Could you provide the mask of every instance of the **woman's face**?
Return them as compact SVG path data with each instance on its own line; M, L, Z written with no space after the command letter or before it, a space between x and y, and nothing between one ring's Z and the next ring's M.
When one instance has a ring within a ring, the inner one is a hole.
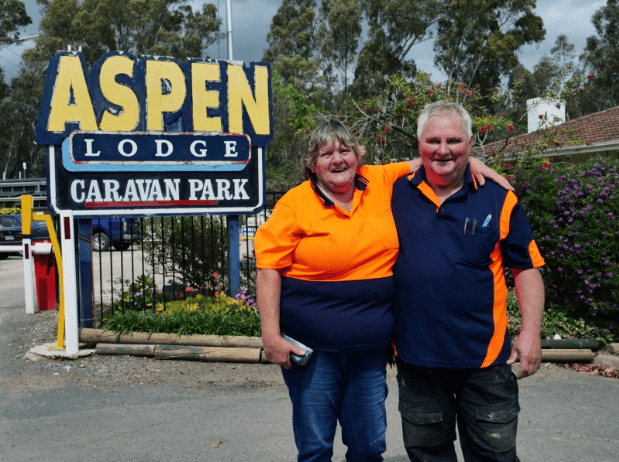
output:
M360 162L353 149L341 144L336 140L334 144L330 139L328 142L319 149L316 160L316 164L312 170L316 175L317 179L319 185L335 193L342 193L347 191L354 183L355 174Z

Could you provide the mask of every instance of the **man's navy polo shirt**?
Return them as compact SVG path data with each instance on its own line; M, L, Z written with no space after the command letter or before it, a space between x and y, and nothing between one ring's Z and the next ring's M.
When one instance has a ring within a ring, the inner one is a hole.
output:
M507 191L489 180L479 189L467 166L463 187L441 204L426 180L424 167L394 183L392 207L400 244L400 252L394 267L396 290L394 310L396 324L395 331L395 344L399 358L409 364L428 367L463 368L474 368L505 364L510 354L511 346L507 328L505 268L532 268L544 265L525 214L512 191Z

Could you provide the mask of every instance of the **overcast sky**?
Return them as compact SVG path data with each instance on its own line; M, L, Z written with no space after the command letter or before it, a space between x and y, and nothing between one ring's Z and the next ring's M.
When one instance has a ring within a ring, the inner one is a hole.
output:
M519 56L522 63L531 71L541 56L549 54L557 36L564 33L574 45L577 55L583 51L587 37L595 34L595 30L591 22L592 15L602 6L606 4L606 0L537 0L536 13L542 17L547 33L544 42L535 46L528 46L521 51ZM260 61L267 45L266 36L269 30L272 18L281 4L283 0L231 0L232 37L233 41L232 48L234 60L253 61ZM446 77L433 66L433 42L425 42L414 47L411 51L411 56L415 61L419 69L430 72L434 80L439 81ZM19 68L20 56L24 49L32 46L32 42L25 43L4 48L0 52L0 65L4 70L6 76L10 78L15 76ZM28 14L33 20L33 24L24 31L20 31L22 38L37 34L39 21L41 17L35 0L24 0ZM227 43L225 40L210 48L209 53L213 58L224 59L228 57ZM222 20L223 30L227 29L226 0L208 0L217 6ZM194 9L200 9L204 1L194 0Z

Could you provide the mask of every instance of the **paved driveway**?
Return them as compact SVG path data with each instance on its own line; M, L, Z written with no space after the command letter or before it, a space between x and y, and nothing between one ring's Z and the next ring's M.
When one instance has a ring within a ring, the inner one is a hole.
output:
M10 260L0 261L0 428L0 461L22 462L109 461L183 461L270 462L295 460L295 450L290 421L290 404L276 367L269 365L239 365L156 361L151 359L120 357L81 360L77 362L46 360L34 362L23 359L30 346L40 340L38 328L48 314L24 315L21 263ZM520 460L534 462L616 462L619 458L619 380L583 374L554 365L547 365L534 376L521 381L521 411L518 439ZM401 441L394 370L389 370L388 449L384 459L389 462L407 461ZM338 440L333 461L344 461L345 449Z

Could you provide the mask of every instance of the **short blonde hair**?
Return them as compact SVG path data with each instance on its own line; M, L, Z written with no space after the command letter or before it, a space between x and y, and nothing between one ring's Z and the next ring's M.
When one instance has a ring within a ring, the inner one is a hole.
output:
M334 119L330 119L319 123L311 133L308 140L306 152L302 158L303 168L303 174L305 178L309 178L312 174L312 170L316 165L319 150L329 142L334 143L337 141L341 144L353 150L361 166L362 157L359 145L349 128L339 121Z

